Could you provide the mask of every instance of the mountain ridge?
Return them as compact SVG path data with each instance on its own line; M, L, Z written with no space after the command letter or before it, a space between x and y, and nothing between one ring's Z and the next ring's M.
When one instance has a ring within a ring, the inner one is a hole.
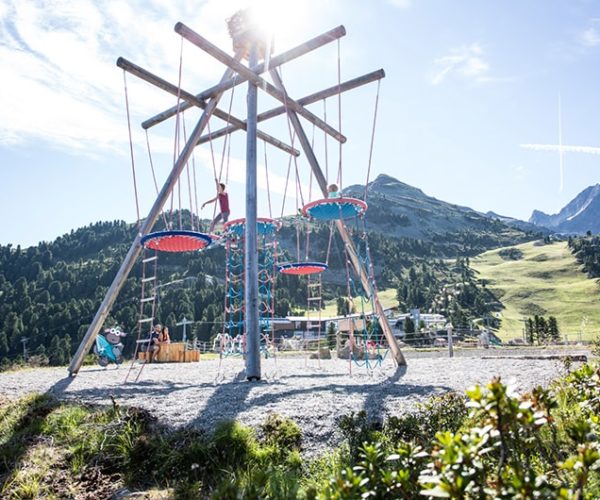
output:
M590 230L593 233L600 233L600 184L595 184L587 187L582 191L566 205L556 214L550 215L538 210L534 210L529 220L529 222L537 226L544 226L549 228L558 233L577 234L583 234Z
M446 234L464 232L510 234L514 238L515 232L528 233L531 240L540 233L544 233L545 229L531 224L495 214L492 216L461 205L450 203L428 195L420 189L402 182L387 174L381 174L368 184L366 191L368 207L366 217L370 229L395 237L407 237L432 241ZM350 185L343 190L344 195L363 199L365 194L365 185Z

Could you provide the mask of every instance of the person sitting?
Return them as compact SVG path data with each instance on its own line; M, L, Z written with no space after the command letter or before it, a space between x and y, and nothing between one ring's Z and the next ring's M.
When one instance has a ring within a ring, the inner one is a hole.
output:
M152 362L160 350L160 338L162 331L162 326L159 324L155 324L149 335L148 356L148 361Z
M340 198L341 194L337 185L335 184L330 184L328 187L328 198Z
M162 329L161 333L159 337L159 344L169 344L170 342L169 327L165 325Z

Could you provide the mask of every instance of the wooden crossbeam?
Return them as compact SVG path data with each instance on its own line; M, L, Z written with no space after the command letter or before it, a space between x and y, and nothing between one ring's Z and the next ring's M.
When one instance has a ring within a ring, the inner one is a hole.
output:
M345 27L341 25L309 40L304 43L271 58L268 63L268 67L262 62L251 68L252 72L259 74L279 66L342 37L346 34ZM196 95L197 99L206 100L213 97L217 94L228 90L248 80L239 75L229 80L212 87ZM150 118L142 123L142 128L147 129L152 127L175 115L178 110L177 106L174 106ZM194 105L186 103L179 110L186 110Z
M310 122L324 131L332 137L342 143L346 142L346 137L311 112L306 109L274 86L266 81L242 63L237 61L225 52L191 29L182 23L175 24L175 31L192 43L235 71L241 76L246 78L255 85Z
M385 77L385 71L381 69L331 87L299 99L297 102L303 106L311 104L330 97L353 89ZM231 124L226 127L214 131L200 138L199 144L202 144L234 132L241 129L237 125ZM283 105L261 113L257 117L257 123L283 114L287 111Z
M178 96L185 101L200 108L205 109L208 104L203 100L199 99L192 94L174 85L129 61L123 57L119 57L117 61L117 66L147 82L152 84L166 91L175 96ZM270 135L258 130L256 135L260 138L286 152L295 156L299 156L299 151ZM220 109L216 108L212 114L232 124L235 124L238 129L246 129L246 123L240 119L235 117Z

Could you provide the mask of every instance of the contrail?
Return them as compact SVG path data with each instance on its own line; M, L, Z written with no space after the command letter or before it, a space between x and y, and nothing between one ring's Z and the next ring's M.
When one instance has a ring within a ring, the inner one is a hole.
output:
M560 180L560 184L559 193L560 191L562 194L564 182L563 155L564 153L562 141L562 126L561 103L561 97L559 92L558 99L558 115L559 149L559 158Z
M570 146L559 144L521 144L520 147L527 149L538 151L567 152L590 154L596 155L600 155L600 147L580 146Z
M562 121L561 96L559 92L558 99L558 144L521 144L519 147L536 151L546 151L559 152L560 184L559 192L563 192L564 170L564 163L563 161L565 152L582 153L587 154L600 155L600 147L580 146L571 146L563 145L562 138Z

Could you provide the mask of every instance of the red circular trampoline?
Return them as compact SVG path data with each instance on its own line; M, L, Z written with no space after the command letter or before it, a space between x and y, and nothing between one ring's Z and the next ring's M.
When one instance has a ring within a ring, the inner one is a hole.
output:
M175 253L202 250L212 243L212 238L206 234L193 231L183 230L177 230L175 231L163 231L146 234L141 240L141 245L146 248L164 252L171 252Z
M279 265L278 269L281 274L294 275L307 275L318 274L323 272L328 269L328 265L324 263L316 262L298 262L296 263L291 263Z

